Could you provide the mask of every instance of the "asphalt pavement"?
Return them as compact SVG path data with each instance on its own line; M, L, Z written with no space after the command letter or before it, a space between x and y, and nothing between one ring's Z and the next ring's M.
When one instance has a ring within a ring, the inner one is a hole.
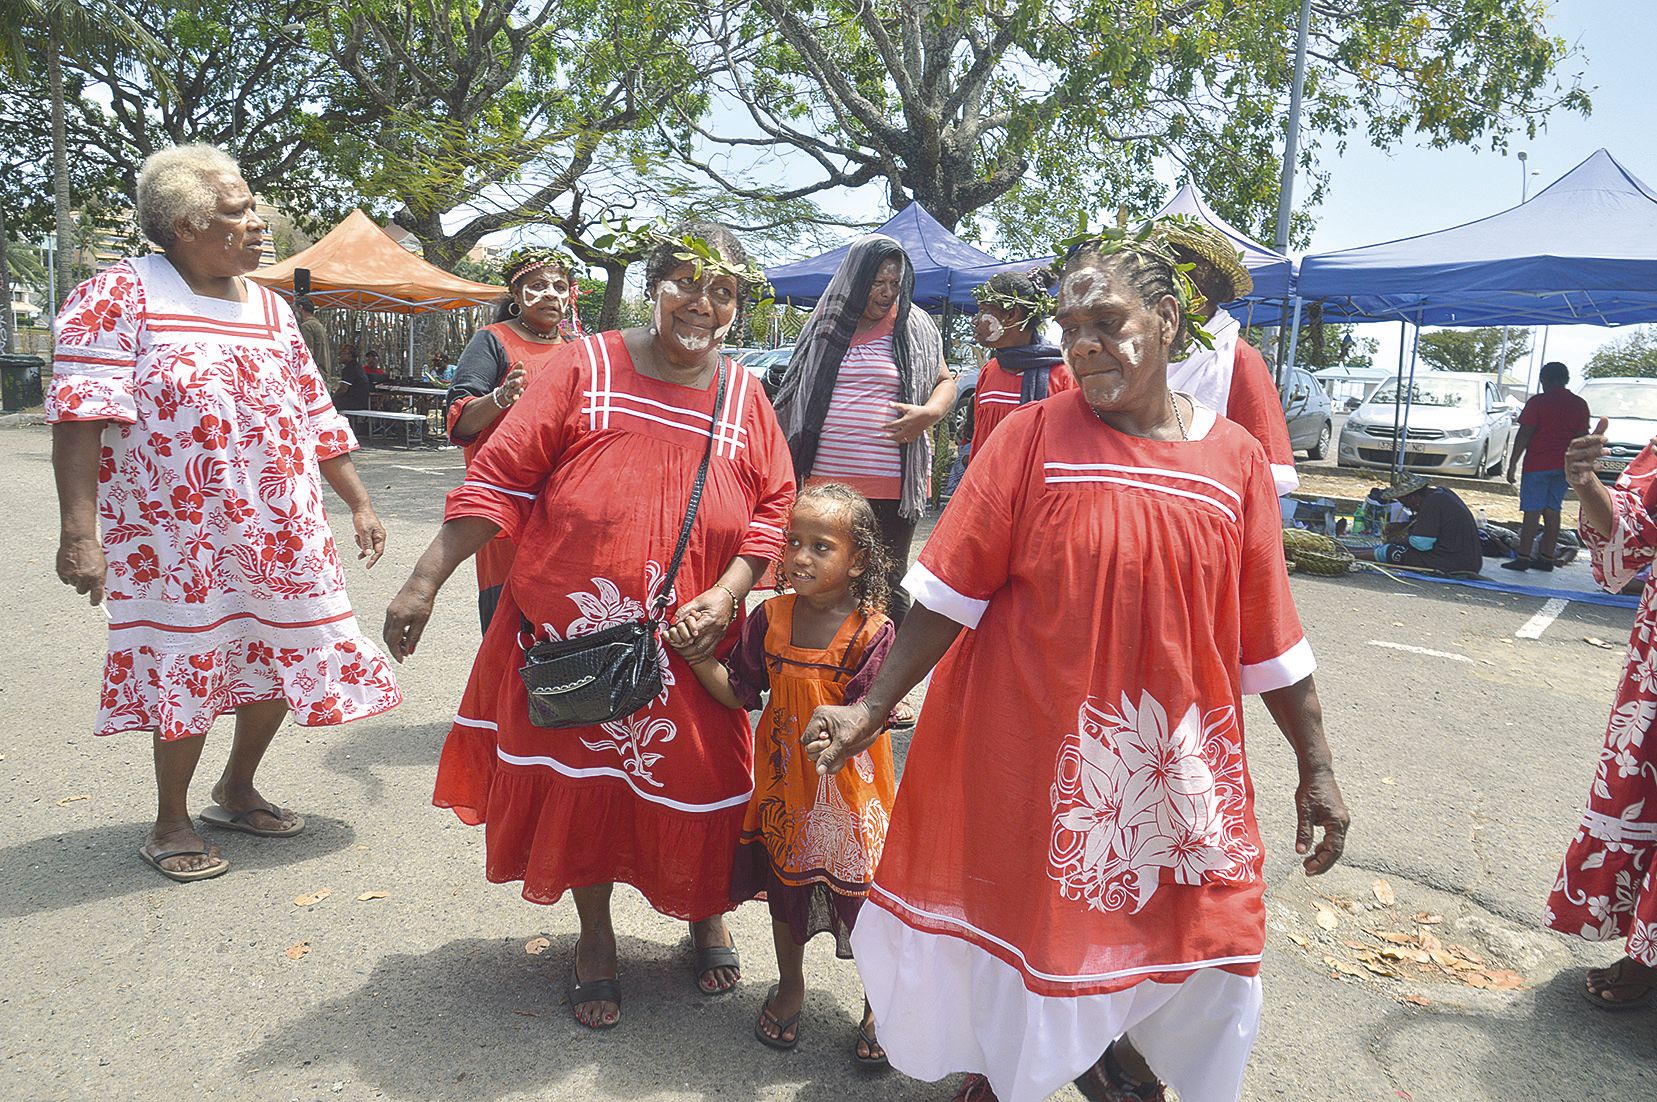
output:
M390 715L339 728L284 728L259 777L266 795L307 815L311 827L294 840L224 836L229 875L193 886L167 883L137 859L154 800L147 737L92 738L105 622L52 576L56 523L46 431L28 428L0 433L0 480L13 487L0 553L10 572L11 629L0 635L0 702L0 939L11 974L0 992L0 1099L473 1100L946 1100L953 1086L861 1074L851 1055L860 997L855 971L818 942L807 956L812 985L798 1052L779 1055L752 1040L752 1019L775 970L765 909L746 905L731 921L746 964L739 992L714 1000L695 993L685 927L655 916L633 891L617 892L625 1009L619 1029L594 1035L575 1025L562 999L577 925L570 903L541 908L482 878L483 835L429 804L435 762L478 638L468 569L444 591L418 657L401 670L407 704ZM1246 711L1270 885L1265 1018L1244 1098L1316 1102L1642 1100L1657 1097L1657 1010L1608 1015L1581 1000L1581 968L1619 956L1617 945L1587 946L1538 929L1537 920L1593 773L1632 612L1570 603L1533 640L1515 635L1544 609L1541 599L1360 576L1292 579L1314 649L1329 738L1355 820L1344 864L1309 882L1292 861L1294 760L1256 699ZM384 607L433 533L461 462L456 451L371 449L358 461L392 537L386 559L372 572L347 568L362 625L376 637ZM210 734L194 793L200 807L228 749L229 723ZM1413 959L1435 944L1451 963Z

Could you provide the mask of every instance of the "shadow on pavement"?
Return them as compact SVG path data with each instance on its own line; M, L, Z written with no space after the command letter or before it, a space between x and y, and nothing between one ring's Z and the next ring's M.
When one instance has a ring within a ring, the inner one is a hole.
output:
M151 825L148 821L105 825L32 839L0 850L0 883L8 886L0 896L0 919L18 918L165 887L188 889L195 885L171 883L143 861L137 854ZM307 830L288 839L264 838L236 832L200 828L207 842L220 845L233 867L221 880L251 871L297 865L352 846L356 837L353 827L340 820L307 813Z
M322 766L332 773L360 784L363 789L361 803L372 805L382 803L385 783L380 771L384 768L416 767L428 769L433 776L450 724L434 723L411 727L393 721L351 725L343 729L341 737L332 740L322 760Z
M393 1098L437 1102L539 1093L548 1098L639 1098L670 1090L677 1097L755 1098L761 1085L798 1084L797 1098L873 1098L918 1099L938 1092L897 1075L859 1076L850 1051L857 1022L820 992L808 997L800 1048L790 1055L762 1048L750 1033L766 986L749 979L729 996L706 998L694 991L688 939L671 946L624 935L620 938L623 1020L610 1032L591 1032L574 1021L565 994L576 937L562 934L540 956L528 956L520 940L456 939L429 953L389 955L354 989L265 1032L262 1046L242 1058L242 1070L253 1081L289 1082L299 1068L346 1070L363 1085Z
M1657 1039L1657 1013L1649 1008L1617 1014L1597 1010L1581 999L1582 970L1574 967L1560 973L1509 1012L1397 1008L1383 1020L1374 1050L1382 1065L1394 1069L1394 1082L1420 1099L1464 1097L1476 1090L1479 1097L1521 1099L1629 1099L1657 1097L1657 1067L1653 1061L1653 1044ZM1412 1079L1411 1068L1439 1068L1439 1076L1458 1074L1466 1078L1460 1082ZM1446 1053L1461 1053L1460 1061L1442 1059Z

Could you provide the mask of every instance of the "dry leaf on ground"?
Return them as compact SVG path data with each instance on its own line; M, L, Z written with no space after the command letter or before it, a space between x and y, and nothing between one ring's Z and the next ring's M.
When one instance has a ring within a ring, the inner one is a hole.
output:
M310 952L311 947L309 941L303 941L290 947L286 951L286 956L291 960L297 960Z
M1419 994L1412 994L1405 997L1403 1001L1418 1006L1428 1006L1432 1005L1431 1000L1424 996Z
M1394 777L1383 777L1381 783L1385 785L1393 786L1397 783Z
M1372 886L1372 891L1377 901L1383 905L1389 907L1395 905L1396 901L1394 890L1388 881L1384 879L1376 879Z
M1423 925L1434 925L1441 924L1444 920L1444 916L1439 914L1426 912L1414 914L1413 919L1416 923Z
M60 807L66 806L73 803L90 800L90 794L81 794L64 797L56 801L56 805Z
M1288 933L1288 938L1299 947L1306 948L1309 944L1309 940L1305 935L1297 933Z
M1316 923L1322 930L1333 931L1339 927L1339 917L1333 909L1323 903L1316 903Z
M295 897L292 902L296 907L310 907L320 902L332 894L331 888L321 888L314 892Z
M357 896L357 901L361 902L387 898L389 893L385 891L368 891Z
M550 939L544 936L538 936L526 942L524 948L527 955L540 955L546 951L551 945Z

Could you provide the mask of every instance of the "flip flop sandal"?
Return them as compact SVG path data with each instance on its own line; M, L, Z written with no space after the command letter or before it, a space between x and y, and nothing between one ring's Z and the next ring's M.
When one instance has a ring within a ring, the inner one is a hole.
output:
M900 702L888 718L888 727L892 729L905 730L915 727L918 719L918 713L913 707L905 702ZM907 708L907 715L900 715L899 708Z
M979 1074L970 1074L966 1078L951 1102L999 1102L991 1086L987 1077Z
M854 1043L854 1057L860 1066L869 1070L885 1070L890 1067L889 1060L882 1047L875 1038L870 1036L864 1025L860 1024L856 1030L857 1041L863 1045L866 1051L874 1052L878 1048L882 1054L878 1057L861 1055Z
M621 994L618 980L613 978L592 980L585 983L579 980L578 967L572 959L571 983L567 991L572 1014L578 1024L594 1031L608 1031L620 1023ZM579 1005L609 1001L617 1005L618 1011L616 1021L605 1022L601 1019L595 1023L584 1021L574 1013Z
M1644 988L1637 995L1627 999L1608 999L1585 988L1580 989L1583 997L1590 1003L1606 1011L1616 1013L1640 1008L1648 1003L1657 989L1657 982L1622 981L1621 978L1625 963L1620 961L1606 969L1610 989L1631 988Z
M693 981L699 993L710 998L727 994L736 989L736 984L720 989L710 989L703 986L701 979L711 971L722 968L730 968L740 971L740 956L734 945L712 946L695 950L695 961Z
M799 1023L803 1009L784 1020L777 1019L770 1011L770 1003L779 990L779 985L772 985L762 1006L759 1018L755 1022L754 1033L757 1039L766 1046L781 1051L792 1051L797 1047L800 1037ZM764 1027L767 1022L775 1028L777 1036L773 1037L766 1033ZM784 1038L792 1028L793 1038Z
M214 803L201 811L199 817L204 823L221 828L267 837L290 837L298 834L306 827L303 818L298 818L289 826L279 829L256 828L248 820L250 816L261 813L280 819L283 810L273 805L251 808L239 813L234 813Z
M199 849L188 849L167 851L156 854L149 853L141 846L138 851L141 858L164 876L174 881L184 883L215 878L229 871L231 865L229 861L221 857L216 864L201 869L189 870L174 870L163 867L162 862L172 858L188 856L197 857L207 857L212 849L205 844Z

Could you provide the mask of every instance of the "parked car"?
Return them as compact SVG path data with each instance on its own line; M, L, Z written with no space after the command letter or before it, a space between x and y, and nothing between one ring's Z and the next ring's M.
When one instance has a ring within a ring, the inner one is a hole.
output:
M743 357L739 362L748 372L761 382L768 397L774 398L791 361L794 347L790 345L772 349L753 350L753 354Z
M947 419L949 433L958 445L972 436L975 391L981 368L975 364L949 364L957 384L957 396Z
M1613 482L1657 433L1657 379L1615 378L1587 380L1577 392L1588 404L1593 420L1608 418L1607 441L1608 456L1599 462L1597 472L1602 481Z
M1305 451L1312 460L1322 460L1329 452L1333 436L1333 412L1331 400L1326 390L1312 374L1302 369L1291 367L1286 372L1281 399L1288 428L1292 451Z
M1405 468L1459 473L1475 477L1502 470L1517 430L1518 403L1502 391L1493 376L1473 373L1428 372L1417 374L1413 384L1404 443ZM1340 466L1386 469L1392 468L1400 384L1396 375L1381 386L1349 416L1341 431L1337 460Z

